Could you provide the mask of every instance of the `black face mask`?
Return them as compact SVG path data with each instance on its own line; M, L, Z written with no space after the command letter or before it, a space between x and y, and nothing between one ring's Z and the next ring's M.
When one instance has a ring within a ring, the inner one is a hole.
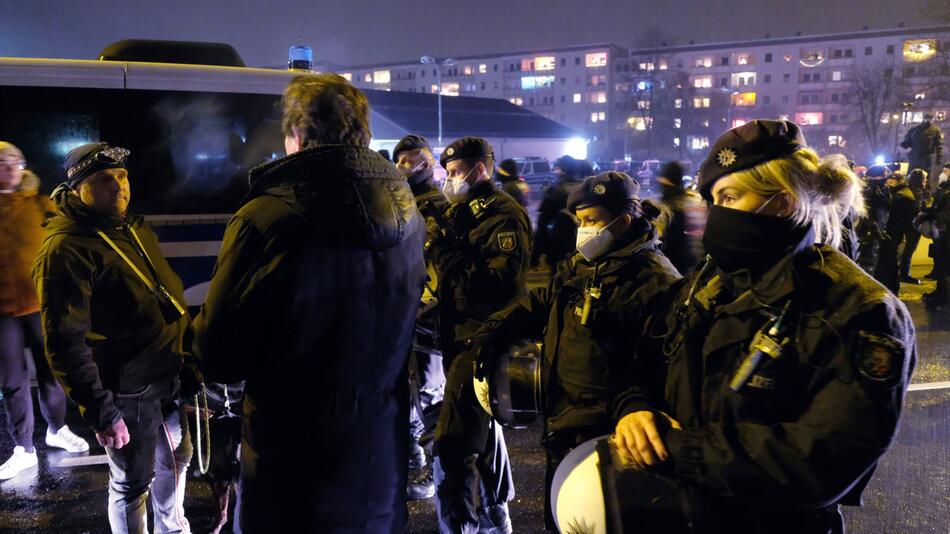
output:
M766 271L787 255L811 244L814 239L810 226L802 227L797 225L789 218L767 215L712 205L709 211L703 241L706 251L724 272L729 273L745 268L756 274L760 274Z

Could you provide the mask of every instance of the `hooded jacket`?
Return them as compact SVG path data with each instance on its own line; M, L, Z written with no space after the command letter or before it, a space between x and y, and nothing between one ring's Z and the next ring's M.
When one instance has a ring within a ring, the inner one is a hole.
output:
M208 295L195 324L195 353L206 377L223 384L246 380L242 445L242 526L249 531L277 531L318 528L323 532L399 532L406 516L404 496L407 473L408 392L405 368L425 276L423 249L425 229L409 185L392 164L373 150L358 146L328 145L309 148L251 170L248 198L228 224Z
M69 396L79 405L81 414L98 432L122 418L113 401L114 394L138 393L155 384L170 385L181 369L184 355L183 340L189 321L187 315L167 322L156 296L129 266L95 231L102 230L154 284L154 278L130 231L134 229L164 286L180 303L184 302L183 285L163 256L156 236L140 216L129 215L123 219L102 214L84 205L76 194L64 193L55 197L57 214L46 221L43 242L33 265L32 274L41 306L47 358L53 371Z

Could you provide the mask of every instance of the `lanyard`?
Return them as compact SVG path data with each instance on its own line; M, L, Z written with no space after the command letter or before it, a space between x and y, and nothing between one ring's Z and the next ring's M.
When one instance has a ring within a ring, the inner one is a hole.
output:
M158 286L146 277L142 272L116 244L113 240L106 235L102 230L98 229L96 231L99 236L121 257L152 292L157 295L161 294L167 297L173 306L183 315L187 312L168 291L164 287L159 279L156 271L149 256L133 228L129 226L129 231L142 252L143 257L146 261L151 272L156 279Z

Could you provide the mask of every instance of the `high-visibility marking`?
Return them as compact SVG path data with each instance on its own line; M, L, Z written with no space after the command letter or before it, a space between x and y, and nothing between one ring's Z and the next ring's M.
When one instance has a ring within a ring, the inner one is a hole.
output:
M95 465L106 464L108 463L108 459L107 455L103 454L101 455L95 455L76 457L67 457L60 459L57 463L57 467L63 468L72 467L77 467Z
M950 381L943 381L941 382L920 383L912 384L908 387L908 391L925 391L945 389L950 389Z

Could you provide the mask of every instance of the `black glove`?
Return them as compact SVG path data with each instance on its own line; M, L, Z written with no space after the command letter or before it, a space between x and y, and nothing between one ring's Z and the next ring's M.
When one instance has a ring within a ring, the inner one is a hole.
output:
M498 348L498 342L492 332L493 326L486 324L475 337L472 350L475 363L475 378L480 379L484 379L490 375L496 364L500 351Z

